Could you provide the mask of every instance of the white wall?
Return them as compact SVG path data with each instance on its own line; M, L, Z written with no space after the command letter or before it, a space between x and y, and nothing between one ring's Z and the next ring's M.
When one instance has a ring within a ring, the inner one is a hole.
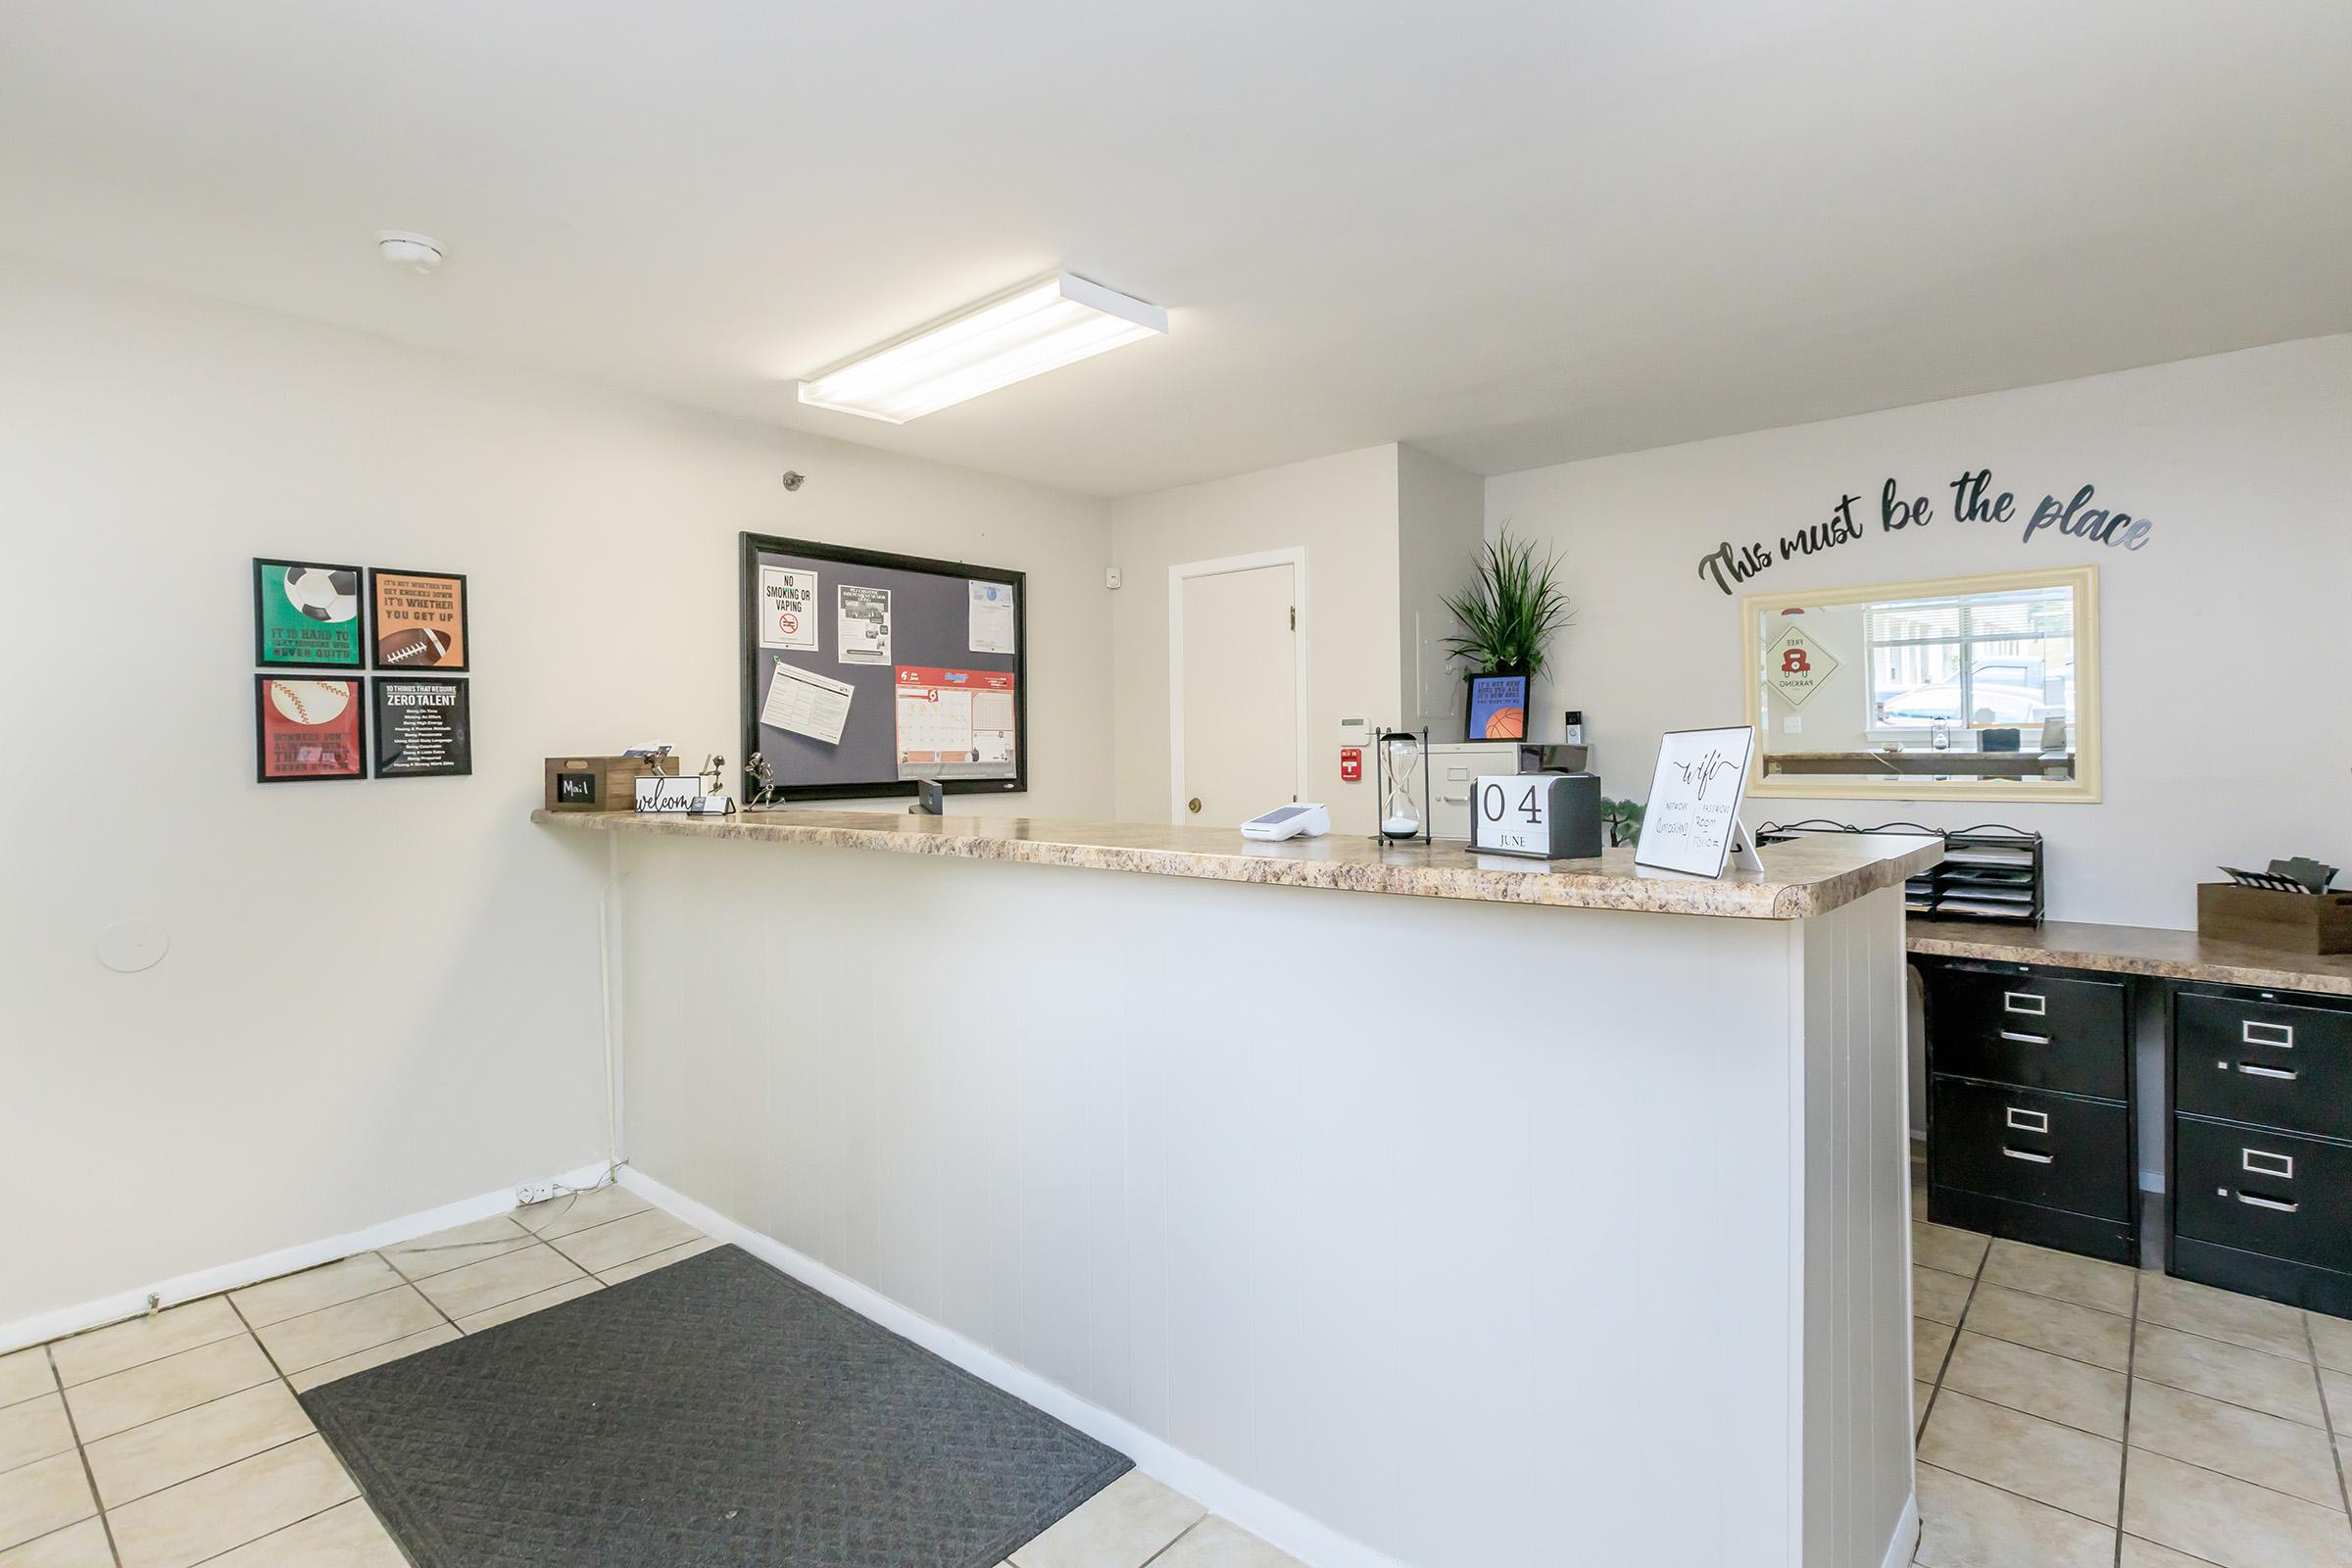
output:
M1487 484L1488 532L1506 524L1559 550L1580 618L1561 640L1539 708L1582 707L1596 734L1595 763L1610 794L1645 794L1660 730L1744 720L1737 603L1698 575L1699 557L1722 542L1772 538L1824 518L1842 494L1859 494L1864 538L1774 567L1739 591L1858 584L2094 562L2100 568L2106 789L2102 804L1900 804L1881 812L1948 827L1994 819L2044 832L2048 839L2049 911L2054 918L2186 928L2194 925L2194 887L2221 863L2249 864L2295 853L2352 865L2352 643L2345 586L2352 581L2352 338L2338 335L2086 379L1497 476ZM2104 549L2047 530L2025 544L2021 525L1953 521L1949 479L1986 466L2023 510L2094 482L2095 502L2154 520L2142 549ZM1936 521L1887 535L1876 519L1886 477L1936 501ZM1750 820L1828 815L1850 821L1877 803L1752 802Z
M6 730L25 781L0 851L0 1171L13 1198L0 1257L0 1323L389 1219L602 1156L597 921L602 855L529 825L548 753L612 750L652 737L737 755L736 532L745 527L984 562L1029 572L1031 793L969 808L1099 816L1110 810L1108 518L1103 503L405 349L338 328L0 264L0 634L7 656ZM259 553L454 570L470 574L476 772L469 779L256 786L249 558ZM99 927L126 914L161 919L173 948L155 970L117 976L92 956ZM809 475L793 496L778 481L787 466Z
M1399 638L1401 716L1406 728L1429 728L1433 740L1461 740L1466 722L1465 666L1448 655L1441 640L1461 629L1444 600L1472 582L1483 540L1484 480L1409 445L1396 447L1398 474Z
M1120 820L1166 821L1169 808L1168 573L1172 565L1292 547L1306 549L1305 639L1309 680L1305 723L1313 771L1305 782L1305 798L1330 805L1335 831L1369 834L1377 814L1369 757L1362 783L1340 782L1336 725L1344 714L1390 722L1399 710L1397 448L1389 444L1231 478L1112 502L1112 561L1122 568L1124 585L1113 597L1115 814Z

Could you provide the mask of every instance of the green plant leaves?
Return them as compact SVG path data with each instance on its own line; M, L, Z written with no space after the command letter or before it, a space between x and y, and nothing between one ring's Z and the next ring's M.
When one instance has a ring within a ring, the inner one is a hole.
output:
M1506 526L1495 541L1489 542L1479 563L1477 580L1469 590L1446 597L1445 604L1462 627L1462 633L1444 639L1449 654L1474 665L1475 672L1525 671L1532 679L1543 675L1548 662L1545 645L1551 635L1573 618L1568 597L1557 581L1557 557L1547 556L1539 562L1532 542L1514 539Z

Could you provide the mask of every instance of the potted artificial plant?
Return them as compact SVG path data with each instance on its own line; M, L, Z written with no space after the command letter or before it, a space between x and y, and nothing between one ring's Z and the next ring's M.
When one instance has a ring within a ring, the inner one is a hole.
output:
M1557 557L1547 556L1539 562L1532 542L1513 539L1506 526L1497 540L1488 543L1478 564L1476 580L1470 588L1444 601L1463 630L1445 640L1450 655L1466 663L1465 679L1471 683L1474 713L1476 683L1484 676L1524 676L1529 694L1547 666L1546 644L1550 636L1572 618L1568 598L1557 582ZM1528 730L1521 712L1518 733L1523 737Z

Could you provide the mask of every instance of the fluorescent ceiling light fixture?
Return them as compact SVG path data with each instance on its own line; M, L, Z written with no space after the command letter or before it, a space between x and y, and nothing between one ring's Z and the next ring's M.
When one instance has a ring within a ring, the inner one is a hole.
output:
M1167 332L1167 312L1064 272L974 307L797 385L801 403L894 423L900 423L1125 344Z

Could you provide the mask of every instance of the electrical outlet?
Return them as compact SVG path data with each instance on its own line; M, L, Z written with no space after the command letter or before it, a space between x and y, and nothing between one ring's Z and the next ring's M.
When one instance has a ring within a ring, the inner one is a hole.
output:
M551 1179L519 1183L515 1190L517 1204L524 1206L547 1201L558 1196L559 1184Z

